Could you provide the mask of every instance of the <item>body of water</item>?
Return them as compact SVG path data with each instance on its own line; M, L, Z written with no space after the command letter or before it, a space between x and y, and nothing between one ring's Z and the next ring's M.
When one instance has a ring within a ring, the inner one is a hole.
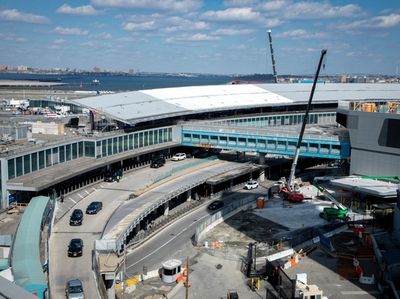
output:
M114 75L96 74L98 75L88 74L61 75L53 74L34 74L0 73L0 80L24 80L47 81L64 83L65 85L51 87L51 89L62 90L86 90L117 91L128 91L171 87L211 85L229 84L234 78L227 76L210 76L187 77L171 76L134 76ZM94 83L98 80L98 84Z

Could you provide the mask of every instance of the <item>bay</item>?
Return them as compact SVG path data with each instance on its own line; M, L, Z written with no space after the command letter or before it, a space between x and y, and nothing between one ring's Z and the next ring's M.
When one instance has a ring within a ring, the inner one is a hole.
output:
M162 75L132 75L98 74L41 74L19 73L0 73L0 80L24 80L57 82L66 84L64 85L50 87L49 89L60 90L86 90L113 91L117 92L150 89L172 87L210 85L228 84L234 79L230 76L208 75L188 76L184 75L180 76Z

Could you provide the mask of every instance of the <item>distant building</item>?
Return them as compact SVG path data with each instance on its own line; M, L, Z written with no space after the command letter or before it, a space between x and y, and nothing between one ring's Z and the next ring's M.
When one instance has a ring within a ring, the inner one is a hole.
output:
M1 65L0 63L0 71L4 71L8 70L8 66L6 65Z
M28 66L20 65L21 66L17 66L17 71L27 71L28 70Z

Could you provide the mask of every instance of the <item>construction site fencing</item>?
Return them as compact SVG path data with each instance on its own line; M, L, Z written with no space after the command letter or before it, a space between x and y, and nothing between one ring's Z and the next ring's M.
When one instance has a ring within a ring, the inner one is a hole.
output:
M218 212L210 216L199 225L196 228L194 239L194 244L198 244L205 233L223 221L232 216L241 210L244 210L255 206L256 202L256 196L251 196L251 197L243 199L238 200L231 203L227 206Z
M286 237L282 239L287 242L292 248L298 247L302 247L302 245L314 240L319 243L319 236L322 234L326 234L330 232L333 232L345 226L347 227L347 222L335 222L324 225L316 227L311 227L298 230L291 234L291 236L288 241Z

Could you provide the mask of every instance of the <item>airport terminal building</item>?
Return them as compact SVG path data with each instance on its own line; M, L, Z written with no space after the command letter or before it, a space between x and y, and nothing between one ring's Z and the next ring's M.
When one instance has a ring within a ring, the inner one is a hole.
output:
M156 154L171 155L190 138L199 140L194 146L242 151L250 150L264 155L270 153L288 152L293 142L288 140L297 134L296 128L302 121L312 84L239 84L156 89L103 95L75 100L75 104L91 109L91 121L86 131L60 135L37 135L2 144L0 150L1 208L5 208L13 201L27 199L41 194L58 196L102 179L106 171L111 167L130 169L148 162ZM350 173L374 176L397 176L400 172L400 148L398 135L400 131L400 84L318 84L315 92L310 119L311 124L338 124L347 129L351 143ZM342 157L340 145L344 138L335 135L314 141L316 157ZM188 130L201 124L204 130L194 133ZM211 134L210 128L214 128L220 135ZM267 142L262 138L263 134L270 134ZM304 151L309 150L309 145L304 145ZM336 142L326 142L330 138ZM96 128L95 123L103 125ZM241 132L238 138L235 132ZM278 140L274 145L273 138Z

